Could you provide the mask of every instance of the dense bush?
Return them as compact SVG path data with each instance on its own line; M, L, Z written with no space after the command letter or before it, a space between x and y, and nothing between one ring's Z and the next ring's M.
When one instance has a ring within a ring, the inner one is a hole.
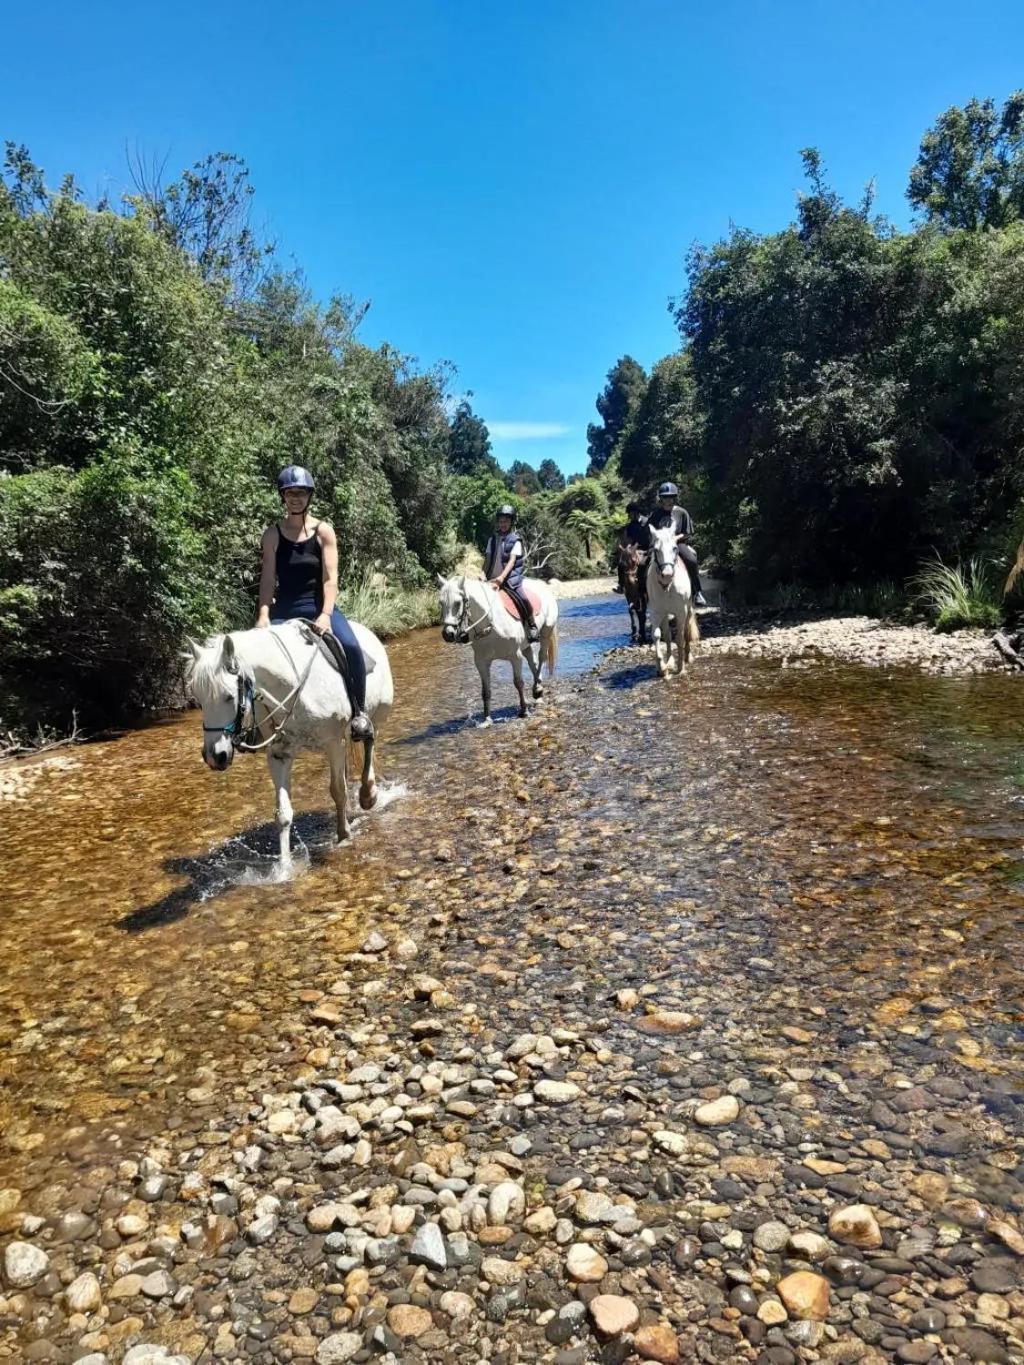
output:
M389 345L372 350L355 340L359 312L344 298L320 308L295 276L254 273L263 255L240 216L248 187L233 158L211 158L176 185L126 201L120 212L84 204L71 182L51 194L23 150L10 146L0 192L0 697L4 728L41 719L66 724L76 707L87 724L101 723L169 699L178 684L178 654L185 634L246 624L253 613L259 531L279 511L272 476L286 462L306 463L318 479L317 511L335 522L341 549L343 590L354 591L372 569L383 570L393 587L420 588L457 553L447 480L450 435L444 369L422 372Z

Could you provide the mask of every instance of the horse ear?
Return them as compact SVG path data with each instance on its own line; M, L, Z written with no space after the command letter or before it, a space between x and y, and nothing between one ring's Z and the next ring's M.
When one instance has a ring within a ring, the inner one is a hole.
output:
M203 651L200 645L191 637L186 637L186 641L190 655L194 661L198 661Z
M225 634L223 641L221 657L221 662L228 671L235 671L237 666L237 657L234 642L230 634Z
M444 587L447 581L439 571L436 575L438 584L440 587Z

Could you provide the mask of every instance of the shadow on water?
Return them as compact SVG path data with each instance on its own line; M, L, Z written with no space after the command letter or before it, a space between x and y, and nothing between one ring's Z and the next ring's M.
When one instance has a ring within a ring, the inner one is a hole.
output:
M599 680L600 685L609 690L630 690L637 686L654 680L657 676L657 670L653 661L649 664L641 664L619 669L609 673L600 675Z
M389 743L389 748L398 749L417 746L438 738L455 736L465 731L471 731L479 727L481 713L457 718L436 721L411 734L392 739ZM519 719L518 706L513 705L492 710L492 718L496 725Z
M335 819L333 811L313 811L297 815L292 826L292 867L286 871L281 870L277 827L272 821L256 826L224 841L204 856L166 859L161 867L165 873L188 878L187 884L174 889L156 901L133 910L117 921L117 927L130 935L173 923L186 917L193 908L238 887L276 886L291 881L313 868L327 864L340 851L335 839ZM356 835L368 815L350 812L352 836Z

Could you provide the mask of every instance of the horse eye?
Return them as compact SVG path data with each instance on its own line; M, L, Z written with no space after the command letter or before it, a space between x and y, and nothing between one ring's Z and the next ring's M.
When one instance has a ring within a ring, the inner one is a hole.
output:
M224 694L224 699L225 703L229 704L233 704L235 699L233 695L229 693Z

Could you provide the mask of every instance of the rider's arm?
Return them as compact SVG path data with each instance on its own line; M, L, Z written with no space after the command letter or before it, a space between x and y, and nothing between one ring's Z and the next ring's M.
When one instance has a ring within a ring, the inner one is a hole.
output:
M270 611L276 587L276 556L278 533L276 525L271 525L265 531L261 539L262 558L256 626L261 627L270 625Z
M686 509L680 509L681 513L681 520L680 529L677 539L677 543L683 544L687 542L692 535L693 531L693 525L691 517Z
M323 602L322 613L329 620L336 604L338 587L338 551L336 535L333 528L329 524L321 522L317 530L322 549L323 573Z

